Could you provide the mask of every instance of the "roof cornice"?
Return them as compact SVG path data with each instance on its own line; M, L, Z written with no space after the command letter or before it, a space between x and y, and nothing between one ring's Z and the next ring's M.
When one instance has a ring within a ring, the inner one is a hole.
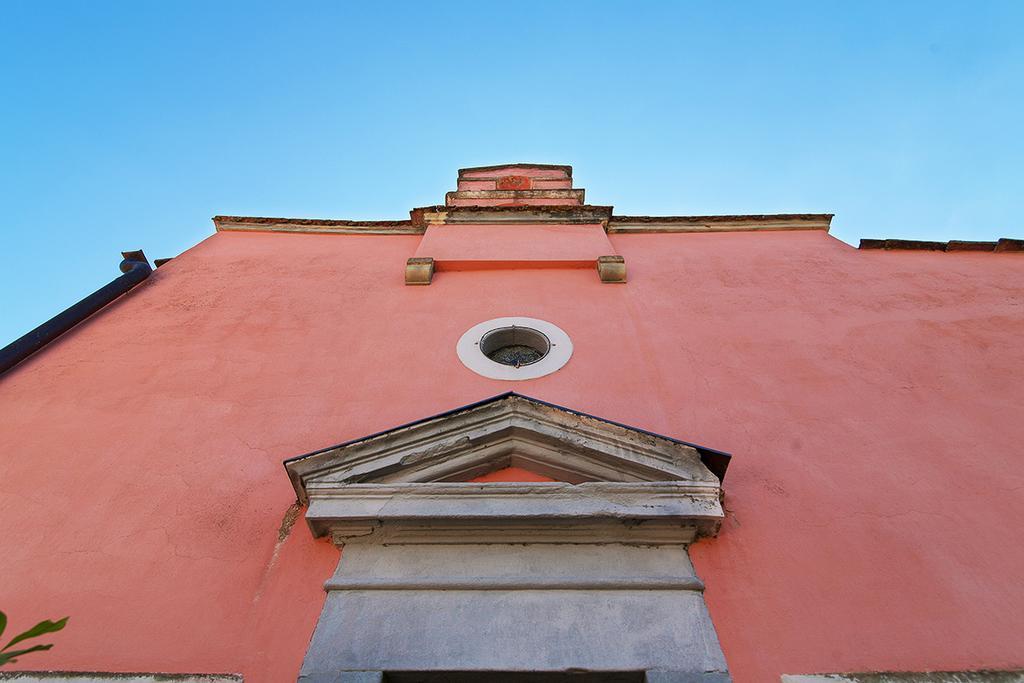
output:
M316 219L269 217L231 216L218 215L212 218L217 231L268 232L353 234L422 234L425 227L414 225L412 220L375 221L364 221L333 219Z
M758 214L754 215L665 216L631 216L613 215L608 225L608 233L653 233L758 231L772 230L829 230L833 214Z
M576 224L598 224L605 225L612 216L613 207L592 205L563 205L545 206L527 205L505 206L459 206L435 205L413 209L410 213L414 224L421 222L428 225L441 224L526 224L549 223Z
M859 249L866 250L936 251L947 252L1024 252L1024 239L1001 238L996 241L973 241L951 240L947 242L897 239L860 239Z
M829 230L833 214L785 214L674 216L625 216L613 214L613 207L596 205L534 206L456 206L434 205L412 209L408 220L375 221L217 215L213 219L217 231L312 233L385 235L390 234L422 234L428 225L469 224L490 224L501 225L546 223L579 224L599 224L605 226L609 233L667 233L793 230Z

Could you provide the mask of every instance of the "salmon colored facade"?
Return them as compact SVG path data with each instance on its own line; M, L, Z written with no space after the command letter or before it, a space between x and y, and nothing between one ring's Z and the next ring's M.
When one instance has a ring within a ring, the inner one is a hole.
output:
M829 235L825 216L676 218L616 217L609 208L586 205L562 167L512 166L466 171L445 206L414 210L411 220L379 223L218 218L218 232L159 268L147 281L0 377L0 604L16 631L44 618L72 617L51 651L24 656L17 667L63 671L237 673L250 683L296 680L341 551L307 529L283 463L288 458L389 429L509 391L730 453L721 529L688 549L733 680L745 683L779 681L781 675L825 672L1006 670L1024 667L1024 252L939 249L855 249ZM504 315L550 320L573 340L572 359L549 375L520 381L488 380L459 361L455 343L472 326ZM600 256L620 256L629 277L602 281L595 262ZM407 286L409 258L433 259L427 286ZM481 481L545 480L532 472L510 469L487 475Z

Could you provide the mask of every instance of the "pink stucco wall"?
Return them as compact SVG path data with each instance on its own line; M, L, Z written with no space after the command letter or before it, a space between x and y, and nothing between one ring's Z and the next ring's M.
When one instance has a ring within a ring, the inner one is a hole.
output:
M403 286L403 262L416 251L420 237L219 233L157 271L145 284L0 380L0 604L17 628L45 617L72 616L52 651L24 657L25 667L86 670L240 672L252 683L293 680L323 601L322 583L333 570L339 552L326 540L313 540L301 519L288 529L293 493L281 463L288 457L421 418L514 388L473 374L456 359L454 343L467 328L490 317L522 315L549 320L571 334L576 352L567 366L550 376L513 385L520 393L734 453L725 486L727 517L719 537L699 541L691 550L726 656L738 682L778 681L778 674L836 670L1001 668L1024 665L1024 458L1024 254L857 251L819 232L610 235L629 267L628 285L602 285L592 270L554 269L441 272L430 287Z

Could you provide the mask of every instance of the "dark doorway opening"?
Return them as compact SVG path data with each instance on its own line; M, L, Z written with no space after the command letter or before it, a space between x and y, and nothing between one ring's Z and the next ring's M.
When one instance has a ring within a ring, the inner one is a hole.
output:
M645 677L643 671L631 672L522 672L461 671L433 672L389 672L384 675L384 683L644 683Z

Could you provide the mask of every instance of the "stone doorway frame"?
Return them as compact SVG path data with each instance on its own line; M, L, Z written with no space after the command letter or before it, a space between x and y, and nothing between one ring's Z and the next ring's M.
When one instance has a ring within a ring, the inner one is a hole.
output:
M379 680L384 672L507 672L511 674L635 671L658 683L729 680L726 665L703 599L703 585L689 562L687 546L699 537L716 535L723 515L721 483L729 455L512 393L285 462L313 535L330 537L344 551L335 574L325 585L328 595L298 680L310 682ZM472 483L474 477L508 466L523 467L558 481L521 483Z

